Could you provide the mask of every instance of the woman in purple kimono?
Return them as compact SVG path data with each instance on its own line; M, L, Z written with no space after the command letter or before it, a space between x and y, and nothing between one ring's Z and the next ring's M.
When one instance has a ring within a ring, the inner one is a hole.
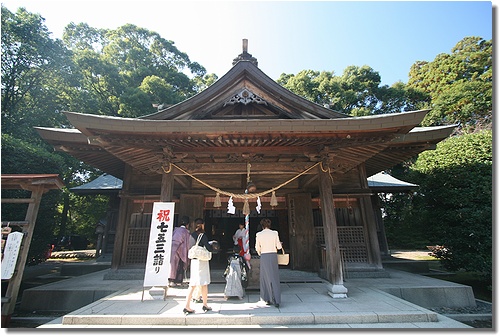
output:
M189 223L189 217L184 215L174 229L172 236L172 242L170 262L170 267L169 286L178 286L182 284L184 278L185 270L187 270L189 260L188 256L190 233L186 227Z

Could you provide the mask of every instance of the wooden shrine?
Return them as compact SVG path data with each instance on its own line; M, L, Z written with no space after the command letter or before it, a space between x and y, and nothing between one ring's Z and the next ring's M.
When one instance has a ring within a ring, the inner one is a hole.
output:
M74 129L37 128L40 136L55 147L123 181L116 224L112 263L112 270L124 268L143 268L145 264L152 205L154 201L176 201L176 214L204 218L209 235L223 244L231 244L230 239L243 217L242 209L250 209L250 246L252 248L260 219L267 217L273 221L273 229L278 230L291 259L289 268L316 271L326 269L326 277L332 285L330 292L335 297L345 297L347 291L343 285L343 269L382 270L376 214L367 178L435 146L452 133L454 126L430 127L417 127L429 110L360 117L351 117L311 102L283 88L260 70L256 59L248 52L244 41L243 52L233 62L233 67L210 87L185 101L139 118L125 118L70 112L64 112ZM227 204L231 198L236 208L234 216L227 213ZM260 214L256 209L258 198L261 203ZM255 191L248 192L247 186L255 185Z

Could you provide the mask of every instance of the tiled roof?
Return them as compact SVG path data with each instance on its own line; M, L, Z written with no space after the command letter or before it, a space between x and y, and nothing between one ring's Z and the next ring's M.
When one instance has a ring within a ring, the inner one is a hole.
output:
M376 191L383 191L387 192L399 190L408 190L413 189L418 187L418 185L403 181L396 178L384 172L380 172L368 178L368 184L370 188Z
M75 187L69 189L78 194L88 194L105 193L109 192L110 193L120 191L122 188L123 181L111 175L107 174L104 174L89 182L82 185Z

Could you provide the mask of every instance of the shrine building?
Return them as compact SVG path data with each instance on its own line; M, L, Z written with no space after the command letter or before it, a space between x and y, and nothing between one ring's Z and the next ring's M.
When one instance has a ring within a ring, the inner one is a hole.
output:
M242 53L233 62L233 67L210 87L183 102L160 109L156 113L136 118L124 118L72 112L64 112L75 129L64 129L37 127L40 136L55 148L123 181L117 208L111 270L145 268L153 201L175 202L175 216L188 215L192 221L199 217L205 220L205 229L210 239L218 240L223 249L232 247L232 235L249 212L250 248L254 248L255 236L262 218L271 218L273 229L278 231L290 258L290 269L323 272L324 278L331 283L330 295L345 298L347 291L343 285L344 273L362 269L375 273L383 271L381 253L386 248L377 195L368 185L368 178L430 149L451 134L455 126L417 127L430 110L424 110L359 117L349 116L311 102L285 89L260 70L256 59L248 52L245 39ZM234 214L228 213L228 204L231 200L235 208Z

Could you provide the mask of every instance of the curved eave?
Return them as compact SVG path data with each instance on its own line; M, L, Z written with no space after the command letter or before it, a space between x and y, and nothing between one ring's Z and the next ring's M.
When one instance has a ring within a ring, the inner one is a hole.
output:
M377 133L388 132L398 134L406 134L421 122L429 110L416 111L361 117L351 117L347 118L315 120L297 119L255 120L249 121L243 120L150 120L131 118L124 118L69 112L65 112L69 122L88 137L106 134L125 134L142 135L146 137L173 134L242 134L276 134L285 133L293 135L308 134L321 134L326 135L370 132Z
M53 145L62 142L76 143L83 144L87 144L88 142L87 136L83 134L77 129L48 128L46 127L34 127L40 136L48 143Z
M115 157L104 149L99 146L89 144L88 137L77 129L62 129L56 128L34 127L42 139L54 147L56 151L65 152L83 162L104 172L111 174L120 178L123 178L125 165L123 161Z
M396 136L393 140L389 142L387 147L376 155L372 157L365 162L366 171L368 176L372 175L378 172L388 169L417 155L426 150L430 150L435 149L436 144L450 136L453 132L457 125L451 125L447 126L425 127L416 127L407 134Z
M192 97L182 102L155 113L140 117L142 119L164 120L185 119L191 119L195 118L194 114L198 111L207 109L207 107L222 103L238 90L245 87L260 95L270 103L289 111L290 118L297 119L320 119L343 118L349 117L348 115L334 111L312 102L295 94L281 86L269 77L256 66L252 63L248 61L240 61L224 75L208 88Z
M408 143L418 143L427 142L431 144L436 144L451 135L455 129L459 125L448 125L444 126L422 127L416 127L412 129L409 133L403 135L399 135L391 141L391 145L401 144Z

